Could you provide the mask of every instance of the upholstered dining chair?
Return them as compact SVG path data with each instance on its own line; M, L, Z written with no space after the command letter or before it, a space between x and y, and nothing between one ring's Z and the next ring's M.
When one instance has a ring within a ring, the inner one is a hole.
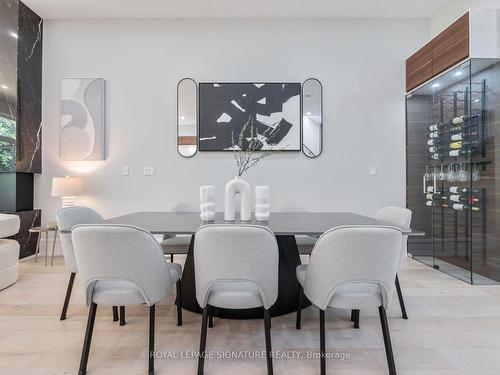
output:
M378 307L384 341L387 360L390 374L395 375L396 371L389 330L386 314L386 309L390 306L394 288L394 280L399 266L401 255L402 234L400 228L379 226L345 226L332 229L324 233L319 239L314 248L308 265L298 265L297 270L297 277L300 284L298 299L297 322L297 329L301 328L301 308L304 294L320 311L320 367L322 375L326 375L325 342L325 311L328 307L351 310Z
M192 236L190 235L184 235L164 235L163 239L160 243L162 248L165 255L169 255L172 263L174 262L174 255L186 255L188 252ZM174 212L180 213L181 212L199 212L199 206L190 203L184 202L177 204L174 208Z
M119 306L145 304L149 307L149 363L148 370L150 375L154 373L154 353L155 305L169 295L174 284L178 283L182 269L180 264L167 263L161 248L155 238L148 232L134 226L100 224L102 225L78 225L73 228L72 235L76 261L89 310L89 314L79 370L79 375L86 373L96 313L98 305ZM182 302L180 292L177 296L179 307ZM178 314L183 312L178 309Z
M314 236L306 235L295 235L295 238L299 254L302 255L310 255L318 237ZM283 203L281 209L285 212L313 212L313 209L302 202L290 201Z
M208 311L211 307L235 309L263 308L266 349L267 371L269 375L273 374L270 324L271 324L269 309L276 301L278 293L278 262L279 256L277 242L274 233L265 227L250 225L208 225L200 227L196 234L194 245L194 256L196 295L197 300L203 311L201 327L200 346L198 364L198 375L202 375L204 371L204 361L206 349Z
M60 234L60 239L66 268L70 273L70 277L62 310L60 320L65 320L67 316L67 311L72 292L75 277L78 270L76 263L73 246L71 238L71 230L73 226L80 224L98 224L103 222L103 218L94 210L90 208L81 206L70 207L62 208L57 211L57 221ZM120 306L120 325L125 325L125 308ZM118 322L118 307L113 305L113 320Z
M399 207L384 207L376 212L374 216L377 220L383 221L385 223L395 225L403 229L410 229L412 216L412 211L408 209ZM398 275L396 274L395 283L403 319L408 319L402 292L399 281ZM401 262L398 271L399 272L403 260L407 253L407 247L408 235L403 235L401 251Z

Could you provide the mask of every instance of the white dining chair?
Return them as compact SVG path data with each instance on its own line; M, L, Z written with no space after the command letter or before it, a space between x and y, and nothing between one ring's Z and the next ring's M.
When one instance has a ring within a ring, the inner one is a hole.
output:
M163 239L160 243L162 248L165 255L169 255L172 263L174 262L174 255L186 255L188 252L190 244L192 239L192 235L180 234L174 235L164 235ZM199 212L199 206L190 203L184 202L177 204L174 208L174 212L178 213L185 212Z
M169 295L174 284L178 285L182 270L181 265L173 263L167 263L161 248L155 238L148 232L134 226L100 224L102 225L78 225L73 228L72 235L76 259L87 304L90 308L79 370L79 375L86 373L96 313L98 305L119 306L146 304L149 308L149 348L148 353L149 361L148 370L150 375L154 373L154 344L155 322L155 305ZM182 300L179 288L176 302L181 306Z
M411 226L412 211L408 209L399 207L385 207L375 212L374 218L388 224L395 225L403 229L409 230ZM402 292L399 281L398 275L396 274L395 283L403 319L408 319L408 318ZM401 251L401 262L397 272L399 272L403 260L407 255L407 249L408 235L403 235Z
M59 209L56 214L57 222L60 233L60 239L66 268L70 273L70 277L60 318L60 320L65 320L67 316L67 312L72 292L75 277L78 272L71 236L71 230L73 226L80 224L99 224L103 222L102 216L94 210L90 208L81 206L73 206ZM120 319L120 325L125 325L125 308L120 306L120 318L118 316L118 307L113 305L113 321L117 321Z
M274 233L265 227L250 225L208 225L200 228L195 235L194 250L194 256L196 295L197 301L203 310L201 329L198 365L198 375L202 375L204 371L204 359L206 351L207 327L209 308L246 309L263 307L266 349L267 371L269 375L273 374L271 339L270 327L271 323L269 310L276 301L278 293L278 246Z
M310 255L315 244L319 236L305 235L294 235L297 246L300 255ZM292 201L288 201L281 204L281 210L284 212L294 213L299 212L303 213L306 212L313 212L312 208L302 202Z
M320 309L320 367L322 375L326 375L325 342L325 309L332 308L354 310L378 307L383 335L387 360L390 374L395 375L396 371L389 330L386 314L386 310L391 304L394 287L394 280L399 266L401 255L402 233L400 229L395 227L373 226L345 226L332 229L326 232L320 237L313 250L308 265L301 265L297 267L297 278L300 284L299 290L296 328L301 329L301 311L304 295L316 306Z

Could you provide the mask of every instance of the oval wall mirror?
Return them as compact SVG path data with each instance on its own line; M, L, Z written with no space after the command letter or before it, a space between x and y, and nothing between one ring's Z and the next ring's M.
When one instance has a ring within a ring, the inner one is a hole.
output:
M197 84L192 78L185 78L178 83L177 90L177 148L180 155L187 158L195 155L198 148L197 125Z
M302 90L302 112L303 116L302 133L302 151L307 157L314 158L318 157L322 153L323 133L322 110L322 86L318 79L310 78L303 83Z

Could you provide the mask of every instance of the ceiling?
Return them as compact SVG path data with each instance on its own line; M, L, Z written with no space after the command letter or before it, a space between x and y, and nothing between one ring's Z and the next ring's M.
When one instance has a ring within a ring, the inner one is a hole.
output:
M22 0L26 4L43 18L67 19L88 18L178 18L189 17L202 18L207 17L265 18L283 18L294 17L298 18L323 17L376 18L380 17L425 18L429 17L448 0L76 0Z

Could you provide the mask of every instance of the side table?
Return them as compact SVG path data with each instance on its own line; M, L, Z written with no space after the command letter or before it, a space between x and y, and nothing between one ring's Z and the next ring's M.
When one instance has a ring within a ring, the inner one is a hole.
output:
M54 232L53 239L52 250L51 263L51 267L53 264L55 247L58 231L58 227L56 223L50 223L44 226L34 227L28 230L31 233L37 233L38 235L36 248L35 255L35 262L37 261L37 257L40 250L40 239L43 233L45 235L45 267L48 263L48 252L49 232Z

